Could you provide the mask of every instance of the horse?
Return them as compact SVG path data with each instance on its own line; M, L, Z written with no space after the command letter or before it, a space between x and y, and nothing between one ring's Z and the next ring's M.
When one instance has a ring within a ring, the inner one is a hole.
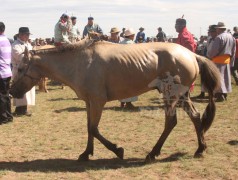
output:
M114 144L103 136L99 131L98 127L105 102L136 96L151 90L157 89L163 95L165 114L165 127L160 137L155 145L145 158L145 162L150 162L155 161L160 152L165 141L177 123L176 109L178 100L183 100L183 108L191 119L195 127L198 141L198 148L193 157L202 157L204 151L207 147L204 137L205 132L209 129L214 119L216 108L214 100L214 93L216 89L220 87L220 75L218 70L212 61L196 54L178 44L157 42L153 43L130 44L126 45L122 44L115 44L103 41L96 41L89 39L85 39L77 43L47 50L25 51L23 60L19 67L18 75L11 87L10 92L13 97L19 98L33 86L38 82L41 77L47 77L55 79L69 86L75 92L79 99L83 100L86 104L88 137L87 144L85 151L79 155L78 161L87 161L94 151L94 138L98 139L105 147L115 153L118 158L124 159L124 149ZM189 88L201 72L201 80L208 91L209 95L209 102L202 116L196 109L188 94Z
M39 91L42 92L48 93L47 84L47 78L46 77L42 77L39 82L38 84L39 88ZM42 49L40 50L44 49L55 48L55 46L53 45L45 45L43 46L35 46L34 45L33 50L37 50Z

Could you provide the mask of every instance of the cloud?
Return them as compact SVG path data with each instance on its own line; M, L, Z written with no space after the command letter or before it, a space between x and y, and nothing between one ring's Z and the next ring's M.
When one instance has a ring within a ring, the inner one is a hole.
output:
M125 27L132 27L136 30L141 26L145 27L145 33L149 36L155 36L157 32L157 29L160 25L166 33L177 36L174 27L175 19L182 16L184 14L188 24L188 29L197 36L207 33L207 29L210 24L215 24L219 21L225 22L227 26L231 28L236 25L236 18L231 17L238 17L238 2L229 0L224 1L220 0L212 0L208 1L202 0L198 1L182 0L152 0L148 1L142 0L116 0L112 1L104 0L92 0L88 1L84 0L79 1L75 0L60 1L54 0L43 0L39 1L33 0L0 0L1 6L1 19L6 25L6 34L11 37L17 32L19 27L24 26L28 26L36 37L53 37L54 26L63 12L67 11L77 16L78 18L78 25L82 33L82 31L87 22L87 18L90 14L95 17L95 21L102 27L105 33L109 32L111 27L116 26L120 28Z

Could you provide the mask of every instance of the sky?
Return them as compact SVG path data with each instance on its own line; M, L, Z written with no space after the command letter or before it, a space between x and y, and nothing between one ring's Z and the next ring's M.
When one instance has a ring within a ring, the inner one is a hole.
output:
M162 27L163 31L168 35L175 37L178 37L174 27L176 19L183 16L187 21L187 29L198 38L202 35L207 35L208 26L220 22L224 22L227 27L233 31L233 27L238 25L238 1L224 0L156 0L67 0L63 1L57 0L0 0L0 10L1 14L0 19L6 26L5 34L8 38L12 38L14 34L18 33L19 26L20 27L28 26L32 34L31 38L45 38L54 36L54 27L62 14L66 12L77 17L77 25L82 35L84 27L87 23L87 19L90 15L94 17L94 22L100 26L105 34L109 35L110 29L117 26L120 30L124 27L134 29L137 33L140 27L144 27L146 36L156 36L158 27Z

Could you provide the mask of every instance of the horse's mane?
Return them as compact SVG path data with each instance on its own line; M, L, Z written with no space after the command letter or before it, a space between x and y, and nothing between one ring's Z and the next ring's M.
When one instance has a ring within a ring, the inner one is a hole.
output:
M91 39L84 39L76 43L70 44L68 44L60 46L51 47L46 49L42 49L32 50L33 54L37 55L38 54L58 53L61 52L77 50L86 48L92 45L95 41Z

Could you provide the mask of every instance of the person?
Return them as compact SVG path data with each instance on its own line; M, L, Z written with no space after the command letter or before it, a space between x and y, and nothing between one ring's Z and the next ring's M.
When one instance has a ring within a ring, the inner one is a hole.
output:
M120 33L120 37L124 38L125 36L125 32L126 28L122 28L122 32Z
M161 27L159 27L158 30L158 34L156 36L158 42L165 42L166 40L166 34L163 32Z
M234 39L235 38L236 43L236 47L235 60L233 68L232 66L231 68L231 72L234 79L236 83L237 86L238 84L238 72L237 74L238 69L238 32L236 34L235 32L233 35ZM237 28L237 32L238 30Z
M72 23L72 27L69 32L69 39L71 43L74 43L80 40L80 32L77 26L76 27L77 17L73 16L71 18Z
M200 36L200 39L198 43L197 42L196 54L198 54L202 56L205 56L206 54L206 47L205 49L207 42L206 38L208 37L204 36Z
M190 50L193 52L195 52L196 48L196 43L195 43L193 35L187 30L186 25L186 20L182 18L178 18L177 20L176 18L176 22L175 26L176 32L180 33L178 35L178 37L176 43L181 45Z
M208 31L208 38L207 43L205 49L206 49L206 53L205 56L210 59L211 59L211 54L210 56L211 48L217 35L216 29L216 25L214 24L215 25L210 25ZM203 99L207 98L205 96L206 89L205 91L203 84L201 84L201 93L197 96L195 98L199 99Z
M146 38L145 37L144 29L145 28L141 27L139 28L139 32L137 33L135 42L137 43L140 42L138 43L145 42Z
M232 68L234 66L235 54L235 40L231 33L224 32L226 31L226 27L224 23L219 21L216 27L217 37L215 38L211 48L210 55L212 59L212 60L216 65L220 71L221 77L221 86L219 90L215 94L217 102L221 102L227 100L227 93L230 93L232 90L231 85L230 66L230 64Z
M54 36L55 44L56 46L60 46L64 44L69 44L71 43L68 38L68 33L70 30L72 26L71 20L67 14L65 12L60 18L60 19L56 24L54 30Z
M89 33L93 33L99 37L100 36L104 33L103 32L101 28L98 24L94 23L94 18L90 16L89 18L88 16L88 22L83 31L83 38L86 38L84 37L89 36Z
M131 28L129 28L125 30L125 36L124 40L119 43L121 44L134 44L134 40L135 34L134 30ZM134 97L128 98L120 100L121 104L120 108L121 107L122 108L133 109L136 107L131 103L137 101L138 99L138 97L136 96Z
M11 67L11 45L8 39L4 34L5 30L5 24L2 22L0 22L0 124L8 123L9 122L13 121L13 117L11 111L11 100L9 95L10 83L11 78L12 74Z
M113 27L113 29L112 27L110 33L111 35L108 40L109 42L118 43L120 42L120 38L119 35L120 31L117 27Z
M193 35L187 30L186 25L186 20L182 18L177 18L179 19L176 19L175 27L176 31L177 32L179 33L176 42L177 43L193 52L195 52L196 48L196 43L195 43ZM190 91L193 91L194 87L194 83L192 83L192 84L189 91L185 93L185 96L190 96ZM178 106L182 105L182 101L181 104L179 101ZM182 100L182 99L183 98L179 99Z
M233 32L233 37L238 37L238 27L236 25L233 29L234 33Z
M31 44L28 43L29 35L30 37L30 32L28 27L21 27L20 26L17 40L15 41L14 42L12 46L12 65L13 81L17 78L18 68L24 56L24 53L26 47L28 50L32 50L32 48ZM17 116L23 116L21 115L31 116L31 113L29 113L27 105L35 105L35 88L34 86L31 90L26 93L22 99L13 98L13 105L16 106L14 114Z

